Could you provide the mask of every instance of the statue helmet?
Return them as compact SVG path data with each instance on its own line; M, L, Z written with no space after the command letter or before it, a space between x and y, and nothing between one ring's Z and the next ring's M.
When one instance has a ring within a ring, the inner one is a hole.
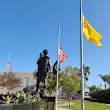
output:
M48 50L46 49L44 50L43 51L44 56L45 55L48 54Z

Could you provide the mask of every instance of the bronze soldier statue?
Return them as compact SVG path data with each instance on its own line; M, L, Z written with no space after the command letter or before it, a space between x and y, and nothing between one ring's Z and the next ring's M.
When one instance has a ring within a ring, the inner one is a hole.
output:
M38 72L36 86L36 91L38 91L40 82L44 83L43 84L43 88L47 88L46 87L45 81L48 73L50 69L50 58L46 55L48 54L48 50L46 49L44 50L43 51L43 55L41 55L37 62L38 68ZM42 92L44 92L43 90Z

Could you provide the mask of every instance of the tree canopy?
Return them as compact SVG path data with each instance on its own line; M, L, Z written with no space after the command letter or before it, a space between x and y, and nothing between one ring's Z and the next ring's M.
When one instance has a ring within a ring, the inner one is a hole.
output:
M13 90L21 85L22 81L21 79L16 77L16 74L12 73L6 73L6 72L2 75L0 75L0 86L4 88L5 87L8 91L8 92L12 90Z

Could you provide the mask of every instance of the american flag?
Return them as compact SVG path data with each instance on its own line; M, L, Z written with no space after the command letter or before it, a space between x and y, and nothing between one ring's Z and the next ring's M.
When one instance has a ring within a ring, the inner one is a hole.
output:
M11 70L12 70L12 64L11 66L10 62L8 62L7 67L8 68Z
M65 53L64 52L60 46L59 53L59 59L60 63L67 59L67 57Z

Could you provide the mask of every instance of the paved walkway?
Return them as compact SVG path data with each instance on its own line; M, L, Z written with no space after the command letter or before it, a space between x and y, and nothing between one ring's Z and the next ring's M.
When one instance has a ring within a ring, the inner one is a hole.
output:
M60 106L69 106L69 102L65 102L67 103L59 104L58 103L58 107L57 110L72 110L70 109L63 108ZM70 105L75 104L71 102Z

